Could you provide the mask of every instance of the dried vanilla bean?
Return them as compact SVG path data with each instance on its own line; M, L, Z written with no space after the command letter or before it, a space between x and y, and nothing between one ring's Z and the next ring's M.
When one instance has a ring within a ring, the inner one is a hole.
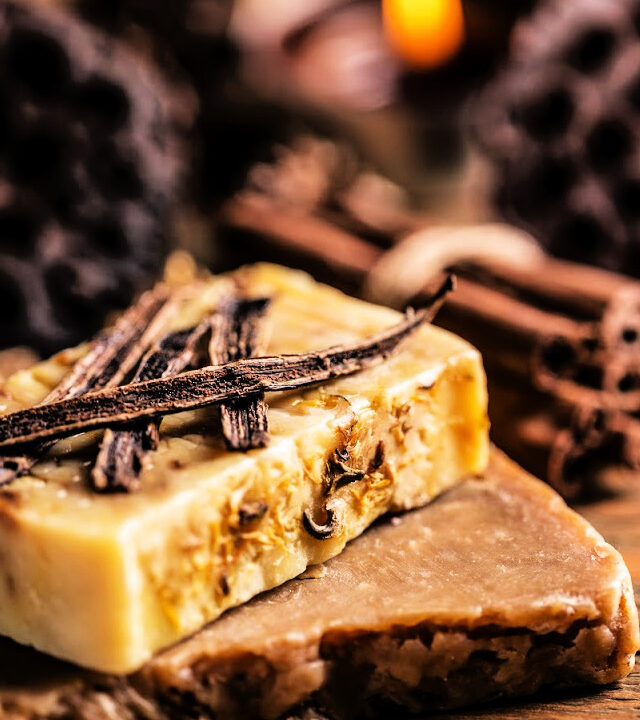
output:
M380 333L358 343L333 347L322 351L242 360L215 367L209 367L168 378L158 379L100 391L49 405L34 407L9 414L0 419L0 447L12 447L62 437L89 430L132 423L145 419L149 420L181 411L205 407L225 401L255 396L265 392L297 389L354 373L377 364L391 355L402 341L412 334L416 329L433 318L453 285L453 278L449 276L430 300L428 307L408 314L403 321Z
M169 290L162 286L158 286L152 290L142 295L139 301L125 312L117 321L113 327L100 333L87 354L76 363L70 372L62 381L45 399L42 404L48 404L103 388L118 385L136 365L148 346L155 338L166 321L169 299Z
M267 406L264 400L264 392L254 397L226 401L220 405L220 416L223 436L227 449L232 450L244 451L255 448L266 447L269 443Z
M92 488L97 491L128 491L137 488L145 456L149 451L157 449L159 438L159 420L154 420L126 430L106 430L91 476ZM205 321L198 326L170 333L161 339L143 358L132 382L143 382L147 380L173 376L191 366L199 353L199 347L210 328L210 321Z
M222 304L213 320L209 352L209 358L212 365L218 365L259 355L263 349L264 343L263 320L270 304L269 298L244 299L233 298ZM231 450L247 450L253 448L265 447L269 443L267 407L262 394L254 398L232 400L220 404L221 425L226 446Z
M59 385L48 394L41 405L47 405L80 396L88 392L118 385L134 367L148 346L158 334L171 308L168 289L160 285L142 295L136 304L129 308L116 322L114 326L101 332L93 342L86 355L78 360ZM41 456L51 447L51 443L44 443L20 456L6 456L0 458L0 486L12 482L15 478L28 473Z
M213 365L217 365L248 358L261 352L265 343L263 326L262 321L268 310L271 302L270 298L231 298L222 302L211 322L212 328L209 349L210 360Z

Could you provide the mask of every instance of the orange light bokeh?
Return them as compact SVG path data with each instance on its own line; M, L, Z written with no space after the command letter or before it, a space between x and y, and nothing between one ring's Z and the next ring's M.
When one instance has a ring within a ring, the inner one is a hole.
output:
M461 0L383 0L382 5L385 31L392 49L407 65L419 68L431 68L442 64L454 56L465 40L464 18Z

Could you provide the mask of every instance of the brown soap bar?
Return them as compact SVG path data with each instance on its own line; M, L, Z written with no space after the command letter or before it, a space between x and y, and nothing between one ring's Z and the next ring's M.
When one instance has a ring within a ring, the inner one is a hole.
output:
M0 716L11 720L31 718L171 718L175 717L274 718L307 704L322 708L330 717L341 718L386 711L398 706L414 711L460 706L497 697L529 694L541 687L610 682L629 674L639 644L637 615L628 572L620 555L583 519L569 509L554 492L495 451L485 478L464 481L425 508L382 522L349 545L342 554L298 578L230 612L188 640L158 655L133 676L117 677L83 671L4 640L0 650Z

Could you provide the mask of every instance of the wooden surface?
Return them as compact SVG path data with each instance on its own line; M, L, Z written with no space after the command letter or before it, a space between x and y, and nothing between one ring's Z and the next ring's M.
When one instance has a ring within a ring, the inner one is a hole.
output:
M482 710L476 710L439 716L440 720L585 720L633 720L640 718L640 672L636 671L623 682L600 690L587 690L550 696L540 695L528 702L515 702Z
M624 720L640 719L640 654L638 654L636 669L624 682L602 688L590 688L561 693L538 695L530 701L514 701L482 709L437 716L449 720L584 720ZM640 608L640 475L625 477L625 484L632 487L614 497L576 507L624 557L633 578L636 603Z

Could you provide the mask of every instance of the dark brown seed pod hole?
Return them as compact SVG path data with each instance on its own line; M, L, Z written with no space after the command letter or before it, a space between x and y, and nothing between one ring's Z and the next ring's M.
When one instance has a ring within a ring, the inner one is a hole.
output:
M122 226L115 219L106 217L94 225L89 234L92 245L100 252L112 258L121 258L127 255L129 248L128 240L125 232Z
M521 125L532 138L539 141L548 141L566 132L573 118L575 107L570 91L565 88L556 88L525 104L514 109L512 115L515 122Z
M110 146L109 150L104 149L96 154L92 169L98 186L107 198L114 200L135 200L141 197L144 191L143 185L134 162L121 157L115 148Z
M23 87L35 100L44 101L55 98L64 93L71 79L70 63L65 52L55 39L37 31L25 29L15 29L7 41L6 52L6 67L9 75L18 85Z
M268 505L262 502L248 502L241 506L238 514L240 527L245 527L256 521L261 520L268 511Z
M220 579L220 587L222 592L225 596L229 595L230 591L228 580L225 574ZM195 699L195 694L194 697Z
M308 509L303 512L303 525L308 534L319 540L326 540L336 535L340 528L340 523L336 515L334 510L328 508L324 508L321 513L324 516L317 522L312 516L311 510Z
M572 162L566 158L544 157L537 161L531 171L517 181L515 186L512 200L515 211L526 220L535 221L539 219L540 214L549 211L565 198L575 181L576 177L576 169Z
M638 338L638 331L634 328L629 327L622 330L621 337L622 341L626 344L632 344L636 342Z
M14 206L0 210L0 250L19 257L30 257L34 253L38 237L39 225L33 214Z
M639 379L637 375L633 373L625 373L618 381L617 386L619 391L624 393L629 392L635 389L639 386Z
M616 118L608 118L601 121L594 126L586 138L586 146L588 161L597 172L605 172L618 166L634 149L634 134L625 123Z
M561 338L556 338L543 348L542 355L542 361L544 366L552 373L556 375L560 375L570 367L575 359L575 352L573 347L565 340Z
M345 448L336 448L335 453L340 460L344 462L348 462L349 458L349 453L347 449Z
M26 322L26 301L22 290L16 280L8 273L0 271L0 330L12 330L21 328ZM2 346L2 339L0 339L0 346Z
M63 139L56 134L54 130L46 128L36 128L16 142L12 155L12 174L19 182L34 185L39 187L53 183L60 175L63 168L65 154Z
M582 73L589 74L601 70L611 58L616 42L615 34L609 29L594 27L583 32L575 43L569 49L566 55L566 60L569 65Z
M552 235L552 245L554 252L568 259L585 260L598 260L600 254L609 250L610 243L608 235L597 218L585 213L571 212L558 227Z
M75 104L79 113L87 122L101 126L108 132L114 132L127 123L131 109L129 99L124 89L115 84L106 78L96 75L78 88L76 93Z

